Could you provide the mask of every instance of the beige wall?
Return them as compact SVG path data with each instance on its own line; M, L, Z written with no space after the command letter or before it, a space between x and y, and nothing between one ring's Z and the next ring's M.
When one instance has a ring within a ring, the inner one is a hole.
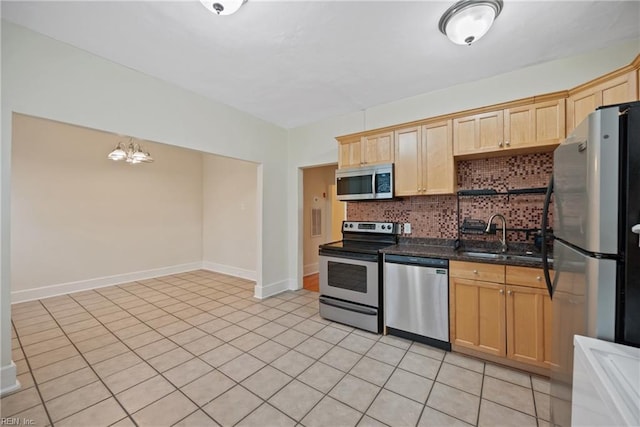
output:
M12 130L11 279L14 302L34 296L37 288L183 265L202 261L202 154L195 151L145 141L144 146L155 159L155 163L132 166L122 162L113 162L106 157L119 139L116 135L38 118L14 114Z
M318 272L318 246L331 240L331 198L329 186L335 182L335 172L337 165L305 169L303 172L303 216L304 274L306 275ZM311 217L313 208L320 208L322 211L322 236L316 237L311 237Z
M254 163L205 154L203 158L203 259L205 268L255 280L257 263L257 225L258 221L257 202L258 166Z

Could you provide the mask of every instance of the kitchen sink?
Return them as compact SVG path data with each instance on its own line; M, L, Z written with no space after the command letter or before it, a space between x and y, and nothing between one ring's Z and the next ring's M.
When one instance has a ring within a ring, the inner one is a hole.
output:
M541 256L529 255L508 255L507 257L508 259L517 260L526 260L542 262L542 258Z
M484 252L463 251L458 254L464 256L473 257L487 259L498 259L502 260L507 259L507 255L505 254L488 253Z
M461 251L459 255L482 259L503 260L523 261L527 261L542 262L542 257L536 254L510 254L481 252L471 251ZM549 262L552 263L552 259L549 259Z

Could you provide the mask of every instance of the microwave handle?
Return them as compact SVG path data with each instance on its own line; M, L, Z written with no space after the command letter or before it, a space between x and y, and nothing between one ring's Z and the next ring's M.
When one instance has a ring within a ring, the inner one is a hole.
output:
M375 198L375 196L377 192L377 190L375 186L375 180L376 174L374 171L372 174L372 193Z

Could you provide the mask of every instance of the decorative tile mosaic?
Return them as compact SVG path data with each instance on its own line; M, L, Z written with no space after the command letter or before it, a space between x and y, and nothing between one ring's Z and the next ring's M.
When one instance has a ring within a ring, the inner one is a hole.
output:
M454 239L458 237L457 230L458 220L456 195L448 196L419 196L407 197L399 200L372 202L351 202L347 204L347 219L355 221L391 221L404 223L409 222L412 226L412 237L422 237ZM479 189L494 189L499 192L514 189L547 187L553 168L553 153L534 154L486 159L459 161L457 165L458 171L458 190ZM469 196L460 197L460 224L466 218L479 219L487 221L493 213L499 213L505 216L508 229L539 229L541 223L544 195L540 194L525 195ZM533 237L528 240L525 232L508 231L508 241L531 242ZM489 236L464 234L461 238L472 240L496 240L497 236ZM502 227L501 221L497 218L495 222L498 228ZM550 211L549 223L552 224L552 215Z

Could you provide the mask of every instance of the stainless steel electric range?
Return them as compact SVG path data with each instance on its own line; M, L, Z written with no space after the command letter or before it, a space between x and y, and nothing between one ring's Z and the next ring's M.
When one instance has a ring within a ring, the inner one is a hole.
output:
M344 221L342 225L343 240L320 245L319 250L319 312L321 317L376 333L381 333L383 325L382 306L383 287L382 256L379 251L386 247L397 244L400 227L398 223L382 222L366 222Z

